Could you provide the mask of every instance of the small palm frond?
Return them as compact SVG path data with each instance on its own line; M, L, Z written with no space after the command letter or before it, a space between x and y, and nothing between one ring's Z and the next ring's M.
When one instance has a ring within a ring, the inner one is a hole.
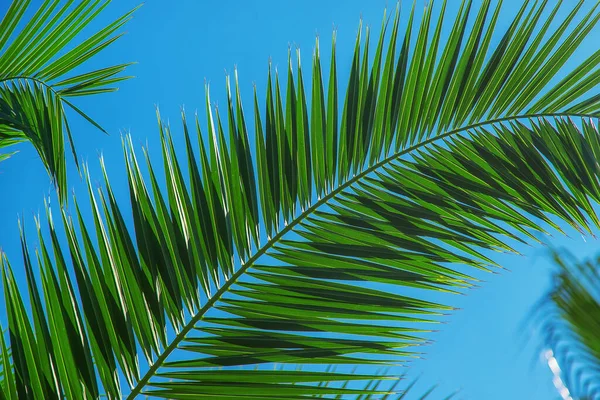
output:
M437 386L433 386L421 393L422 392L417 392L414 388L418 381L419 380L414 380L407 386L399 391L399 396L395 396L395 399L400 400L402 399L407 400L415 399L416 400L432 400L437 399L450 400L454 399L460 391L456 391L448 395L439 398L439 391L436 392ZM388 394L380 398L383 399L391 399L391 395ZM373 396L370 396L365 399L373 398L371 399L377 399ZM419 393L419 395L415 394Z
M9 158L17 152L11 152L13 153L8 153L0 154L0 161L1 161L5 160Z
M416 379L404 386L404 377L401 377L396 380L392 380L392 385L387 385L386 393L382 395L375 394L371 391L381 388L388 381L384 380L374 380L369 382L364 386L364 390L370 392L369 394L356 396L356 400L428 400L432 400L436 399L443 400L448 400L455 399L460 390L454 392L449 395L440 396L439 391L437 386L433 386L426 389L417 390L416 386L420 379ZM341 399L346 397L337 396L336 399Z
M493 251L512 251L515 242L535 241L537 233L569 224L586 233L600 225L593 206L600 202L600 136L595 122L600 114L600 95L589 92L600 82L600 50L569 71L563 67L600 19L599 5L582 13L583 1L566 11L561 3L526 1L498 42L494 37L502 3L486 0L477 5L464 0L453 18L449 36L442 39L447 1L428 5L422 16L411 10L402 34L400 8L388 25L386 18L372 57L367 28L365 40L359 35L340 114L334 36L328 80L321 68L319 42L313 55L311 83L305 85L300 58L294 71L291 55L285 86L270 68L264 105L254 96L254 136L249 133L236 74L226 82L227 102L223 110L212 107L207 87L205 136L198 119L191 124L182 116L185 155L176 153L171 128L159 119L163 174L145 151L141 163L129 138L123 139L131 209L117 201L105 171L103 188L96 191L88 175L88 196L93 218L86 222L77 199L71 214L61 208L56 228L49 208L44 229L38 218L39 244L34 260L25 235L21 236L29 302L24 299L5 256L3 276L15 381L6 398L96 398L101 392L110 398L134 398L142 394L166 398L289 399L378 395L379 389L359 383L377 378L365 372L382 365L402 364L428 342L429 326L454 307L430 300L433 293L456 293L475 285L477 272L494 269ZM273 372L273 363L285 367Z
M558 365L554 367L574 399L600 399L600 338L598 334L600 325L600 259L576 262L554 250L553 255L554 264L558 267L552 289L535 308L531 323L543 335L544 345L552 355Z
M78 162L65 110L71 109L102 130L96 122L72 103L72 97L116 91L114 84L130 77L119 75L130 64L122 64L95 70L73 74L74 70L115 41L122 34L115 34L131 17L133 10L79 43L75 43L78 34L109 4L110 0L100 1L84 0L73 6L73 1L45 0L27 22L24 17L30 4L30 0L13 0L0 24L0 149L21 142L29 142L35 147L58 190L61 202L66 201L65 135L69 141L76 163Z

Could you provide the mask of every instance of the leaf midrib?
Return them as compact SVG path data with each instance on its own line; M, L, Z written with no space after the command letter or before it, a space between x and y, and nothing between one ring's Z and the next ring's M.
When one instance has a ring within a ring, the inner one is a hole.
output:
M24 75L19 75L15 76L11 76L4 78L0 78L0 83L4 83L21 80L30 81L38 84L51 91L59 100L67 105L73 109L77 111L77 108L69 101L65 97L61 91L56 89L56 87L51 83L37 78L32 76ZM104 133L108 135L108 132L100 126L95 123L92 123ZM82 112L78 111L80 114Z
M6 78L0 78L0 83L4 83L21 80L30 81L39 84L45 88L49 89L60 101L72 107L74 106L63 96L60 90L57 90L55 86L47 81L41 80L35 77L26 75L19 75L15 76L10 76ZM103 129L101 129L106 133Z
M20 80L29 80L39 84L51 90L55 95L60 96L62 95L57 91L55 89L53 85L45 81L39 79L32 76L22 75L18 75L16 76L10 76L6 78L0 78L0 83L3 83L11 81Z
M212 307L228 290L255 262L278 242L284 235L292 230L318 208L355 183L370 173L402 156L434 142L465 131L488 125L514 120L560 117L597 118L597 116L586 114L576 114L564 113L542 113L503 117L484 121L451 130L394 153L357 174L344 182L306 209L270 239L231 276L215 293L184 327L164 350L128 395L126 400L133 400L142 390L171 353L176 349L179 344Z

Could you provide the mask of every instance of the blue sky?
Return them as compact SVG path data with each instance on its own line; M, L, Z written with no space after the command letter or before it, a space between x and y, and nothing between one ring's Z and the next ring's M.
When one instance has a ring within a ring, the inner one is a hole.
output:
M101 177L97 155L103 153L117 198L127 203L128 196L123 167L120 134L130 132L135 144L149 144L150 154L159 155L155 105L159 105L162 117L171 121L177 139L180 107L184 105L187 111L204 110L204 80L210 81L212 98L216 103L225 101L225 70L231 72L237 64L242 93L249 108L253 82L264 93L268 61L271 56L274 66L286 67L288 45L299 46L306 66L311 58L316 32L321 36L323 49L328 48L333 25L338 29L338 54L339 82L343 83L348 74L359 17L378 30L386 3L396 4L386 0L225 1L217 2L186 0L171 2L153 0L144 5L126 27L128 34L87 65L98 67L129 61L139 62L128 71L137 78L123 83L119 92L78 101L78 105L95 118L111 135L106 136L75 116L71 121L79 156L89 162L92 177L100 181ZM415 362L409 376L423 375L421 386L440 383L440 393L462 388L461 399L557 399L548 368L542 364L533 344L522 346L525 333L519 329L533 304L548 287L550 266L547 255L541 247L522 248L525 257L503 256L499 259L512 271L486 277L483 287L449 300L460 309L435 337L436 343L429 348L426 360ZM23 215L27 232L34 232L32 215L43 214L43 198L52 192L47 176L32 147L22 146L18 155L0 165L0 244L18 270L20 265L17 216ZM586 243L577 232L567 230L571 238L556 236L549 240L554 246L568 247L579 258L596 253L597 244L590 237ZM139 0L119 0L110 5L97 21L98 27L137 5ZM70 159L69 184L82 199L86 193ZM507 0L500 28L511 21L506 19L522 1ZM584 58L598 48L589 39L577 54ZM3 13L9 2L5 0L0 4ZM323 61L328 63L328 52L323 51ZM566 0L565 6L576 4L575 0Z

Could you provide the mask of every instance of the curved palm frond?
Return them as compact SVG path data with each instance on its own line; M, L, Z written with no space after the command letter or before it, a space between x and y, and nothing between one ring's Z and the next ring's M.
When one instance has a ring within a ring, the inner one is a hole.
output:
M7 398L96 398L101 391L110 398L143 394L174 399L195 398L247 399L367 396L363 387L338 383L349 380L373 380L371 374L349 375L353 367L397 363L419 354L414 349L427 343L427 325L454 308L426 299L433 292L457 293L475 284L475 271L495 268L492 251L512 251L511 242L534 240L536 232L569 224L584 232L600 225L593 206L600 201L600 136L595 122L600 112L600 95L589 93L600 81L600 50L568 72L562 68L600 19L599 4L583 13L583 0L566 12L561 2L549 8L548 1L525 2L497 44L493 38L502 5L488 0L477 6L465 0L455 15L449 37L442 37L447 2L431 4L420 17L412 8L402 37L399 12L379 37L371 64L369 42L358 37L342 112L338 115L338 88L334 37L326 92L318 41L313 58L310 94L306 91L299 57L295 74L290 56L284 97L278 75L270 70L263 114L256 92L254 100L254 144L250 140L236 74L234 96L227 79L228 102L224 112L212 107L207 87L207 140L197 119L192 129L182 115L186 156L177 156L170 127L159 120L166 191L161 190L162 176L145 152L146 176L128 137L123 141L132 211L116 201L106 172L104 190L95 191L88 176L88 193L94 220L86 222L76 200L72 216L62 209L59 218L68 243L64 245L48 208L48 229L39 228L38 274L24 234L22 244L31 312L27 309L6 256L3 275L14 366L14 391L4 393ZM200 137L195 150L191 131ZM273 362L286 367L272 372Z
M21 142L29 142L34 146L57 188L61 202L66 200L65 134L68 139L76 164L78 160L66 115L66 109L71 109L103 131L97 123L72 103L72 97L111 92L117 90L113 85L130 77L120 75L130 63L111 66L102 69L73 73L77 68L116 40L121 34L114 35L131 17L133 10L79 43L75 43L77 37L111 1L82 0L73 6L73 1L45 0L31 18L26 21L25 16L31 0L13 0L0 24L0 149ZM0 154L0 161L7 157Z
M556 273L553 287L536 308L531 323L542 333L544 344L556 361L558 367L554 367L572 396L576 399L600 399L600 339L598 335L598 329L600 322L600 270L598 266L600 259L577 262L562 255L557 251L553 251L553 260L558 269Z
M450 400L455 398L460 392L460 390L455 391L449 395L441 397L439 395L438 386L432 386L426 389L419 391L416 389L416 385L419 381L419 378L412 381L405 386L401 386L404 381L404 377L400 377L400 379L393 381L393 385L389 388L385 394L381 395L370 393L362 396L358 396L357 399L364 400L389 400L393 399L398 400L404 399L405 400L424 400L428 399L430 400L437 399ZM374 380L366 384L364 389L369 391L380 388L385 381L379 380ZM338 395L337 399L344 398L339 396Z

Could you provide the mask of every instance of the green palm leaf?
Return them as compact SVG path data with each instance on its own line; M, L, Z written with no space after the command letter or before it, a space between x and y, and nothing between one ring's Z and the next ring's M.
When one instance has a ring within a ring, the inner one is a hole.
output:
M376 387L343 383L356 366L352 380L369 382L377 377L360 373L360 367L398 364L418 355L417 347L427 344L428 324L454 309L449 305L426 300L432 292L456 293L474 285L476 271L494 269L493 251L511 251L515 241L535 241L536 233L559 227L559 220L585 232L600 224L593 207L600 201L600 136L595 123L600 111L600 96L590 92L600 82L600 51L569 71L562 67L600 19L597 6L582 14L583 0L566 12L561 3L548 8L548 1L524 2L507 31L493 44L501 4L484 1L478 6L464 0L454 17L430 4L421 16L410 10L406 29L400 33L400 12L381 31L371 64L369 42L358 37L342 110L339 114L334 37L326 92L318 44L312 62L312 83L305 86L299 56L295 72L290 58L285 87L270 68L264 106L254 97L255 140L251 142L235 72L233 93L228 78L226 109L213 108L206 88L207 125L203 133L198 119L191 125L182 115L186 156L176 154L170 127L159 118L164 176L144 151L143 169L129 137L123 140L132 211L116 201L106 172L104 189L95 191L88 175L88 195L94 220L85 222L76 199L72 215L61 209L59 219L67 244L63 245L48 208L48 228L40 228L36 269L26 238L22 238L30 312L5 257L3 277L14 366L14 391L4 390L7 398L97 397L101 392L110 398L143 394L174 399L213 397L251 399L325 397L361 398L379 392ZM443 19L453 18L451 33L443 40ZM273 364L284 366L274 373Z
M554 250L553 255L554 262L558 269L556 273L553 288L540 302L533 314L531 324L540 331L544 339L543 345L548 349L556 360L561 371L561 377L572 396L577 399L600 399L600 342L598 338L598 321L600 321L600 306L598 289L600 285L600 278L597 259L580 262L569 260L558 252Z
M73 73L77 68L116 40L122 34L115 34L131 17L133 10L81 42L76 44L76 37L111 1L83 0L74 5L72 0L45 0L29 20L24 17L31 0L13 0L0 24L0 149L21 142L29 142L34 146L58 189L61 202L66 201L66 181L65 136L67 136L76 164L78 160L66 115L66 109L71 109L102 130L96 122L73 104L71 98L115 91L114 84L130 77L119 75L129 64L122 64L91 71ZM1 162L7 155L0 155Z

